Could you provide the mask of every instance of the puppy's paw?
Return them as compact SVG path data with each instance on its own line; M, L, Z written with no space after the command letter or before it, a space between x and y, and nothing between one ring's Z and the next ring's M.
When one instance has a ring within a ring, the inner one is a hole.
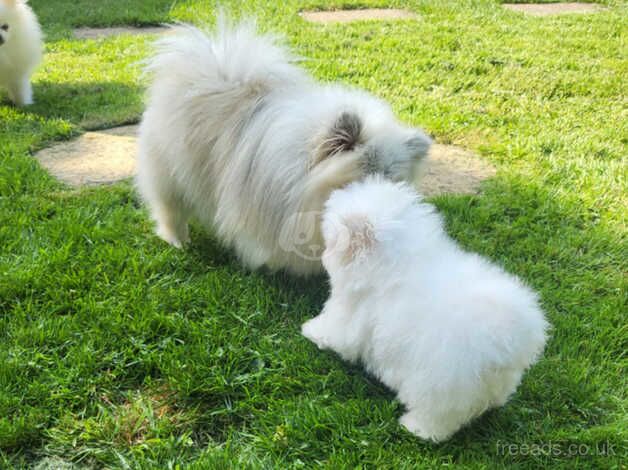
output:
M325 340L324 333L320 320L316 316L316 318L309 320L302 325L301 330L302 335L317 345L319 349L327 349L328 347L327 341Z
M399 424L403 427L408 431L422 438L426 439L428 438L424 436L418 421L414 415L410 412L407 412L399 418Z
M416 414L411 411L409 411L400 417L399 422L400 425L413 434L423 439L438 443L446 440L450 437L451 433L445 433L438 430L430 429L423 424L418 418Z

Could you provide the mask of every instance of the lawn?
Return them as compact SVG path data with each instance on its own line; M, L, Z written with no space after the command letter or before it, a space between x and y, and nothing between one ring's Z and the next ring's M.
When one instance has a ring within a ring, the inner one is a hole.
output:
M446 218L449 233L468 249L481 253L525 279L539 293L554 331L543 358L528 374L508 405L487 415L442 445L424 443L402 430L395 421L403 411L390 392L363 371L317 349L298 334L301 322L319 312L329 289L324 277L304 280L280 273L249 272L208 234L193 225L191 246L185 252L174 249L154 237L149 219L130 181L98 188L74 189L54 181L31 156L34 151L87 131L140 120L144 85L137 62L150 53L152 37L127 36L85 41L73 40L72 27L83 25L153 24L178 20L206 24L215 19L214 2L195 0L30 0L47 35L45 62L34 77L36 105L22 110L10 106L0 91L0 468L139 468L313 468L428 468L455 463L469 468L621 468L628 456L627 380L628 244L627 240L628 70L628 8L625 2L608 1L603 13L537 18L502 10L497 0L348 1L244 1L229 6L236 15L255 14L262 29L280 31L317 79L354 84L387 99L405 122L424 127L438 142L460 144L495 164L498 172L476 196L440 196L432 199ZM401 6L418 12L418 20L327 25L308 24L297 15L298 10L331 6Z

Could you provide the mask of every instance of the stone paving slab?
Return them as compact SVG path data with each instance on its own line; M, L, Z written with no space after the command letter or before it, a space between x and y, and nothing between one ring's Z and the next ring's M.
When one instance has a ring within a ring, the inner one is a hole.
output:
M93 185L112 183L133 176L135 169L136 143L137 126L123 126L102 131L88 132L73 140L56 144L39 152L35 156L43 167L60 180L72 186Z
M71 141L59 143L37 153L36 157L44 168L60 180L72 186L95 185L113 183L133 176L135 172L135 165L138 125L119 127L103 131L89 132ZM427 196L449 193L464 194L473 194L479 191L481 182L495 174L495 169L475 154L455 146L434 144L422 168L416 184L420 192Z
M74 36L78 39L97 39L119 35L126 34L134 35L151 34L162 34L168 31L170 28L166 26L134 27L127 26L123 27L115 27L99 28L85 27L74 29Z
M534 3L520 4L503 4L503 7L513 11L526 13L532 15L541 16L545 16L570 13L593 13L601 11L605 9L602 5L591 3L567 2L563 2L559 3L535 4Z
M449 193L454 194L475 194L479 192L482 181L494 176L496 172L495 168L486 161L473 153L457 146L437 144L433 144L426 160L422 166L415 184L420 193L426 196L432 196Z
M343 23L356 21L373 20L408 19L417 18L417 15L411 11L399 9L354 9L352 10L316 11L305 11L300 13L300 16L310 22L325 23Z

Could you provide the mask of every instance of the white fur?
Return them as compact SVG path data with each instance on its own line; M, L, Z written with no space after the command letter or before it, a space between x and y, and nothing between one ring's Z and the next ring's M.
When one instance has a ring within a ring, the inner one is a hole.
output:
M24 0L0 0L0 87L7 89L10 100L19 106L29 105L33 103L32 89L30 81L30 77L37 66L41 62L43 45L41 29L34 13Z
M158 235L178 248L188 241L188 219L193 216L207 227L212 227L223 242L234 248L244 263L253 268L265 265L272 269L286 268L296 273L305 274L321 270L320 256L308 256L297 249L300 234L309 233L312 251L322 243L317 213L333 190L373 172L383 173L396 180L411 180L417 164L427 152L431 140L422 132L398 123L387 104L363 92L336 85L319 85L294 63L291 54L277 45L273 36L256 34L254 25L248 21L233 27L220 19L217 32L208 35L192 27L180 26L157 44L157 53L149 60L147 70L152 76L147 108L140 127L137 185L156 222Z
M323 234L326 246L322 261L331 278L331 294L321 314L303 325L302 333L321 348L334 350L348 361L362 361L367 369L398 394L407 411L400 419L401 425L422 438L440 441L447 439L462 426L489 408L503 405L519 384L523 373L537 358L545 345L547 324L534 293L516 278L477 255L463 251L447 236L441 219L432 206L421 202L419 196L406 185L369 177L365 182L355 183L344 189L333 192L327 204L323 219Z

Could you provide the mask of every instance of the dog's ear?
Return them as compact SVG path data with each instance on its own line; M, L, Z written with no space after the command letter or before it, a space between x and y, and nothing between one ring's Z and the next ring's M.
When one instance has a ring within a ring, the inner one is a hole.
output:
M5 4L6 6L11 7L15 7L17 3L17 0L2 0ZM23 3L26 3L26 1L24 0Z
M427 154L432 143L432 141L427 135L419 131L405 141L405 145L410 151L412 155L415 160L425 158Z
M377 241L373 227L367 216L362 214L350 214L338 221L337 232L333 249L343 265L346 265L365 255L375 247Z
M332 127L323 136L316 148L313 165L318 163L338 153L352 150L359 141L360 135L362 131L362 123L357 114L350 112L342 112L337 118Z

